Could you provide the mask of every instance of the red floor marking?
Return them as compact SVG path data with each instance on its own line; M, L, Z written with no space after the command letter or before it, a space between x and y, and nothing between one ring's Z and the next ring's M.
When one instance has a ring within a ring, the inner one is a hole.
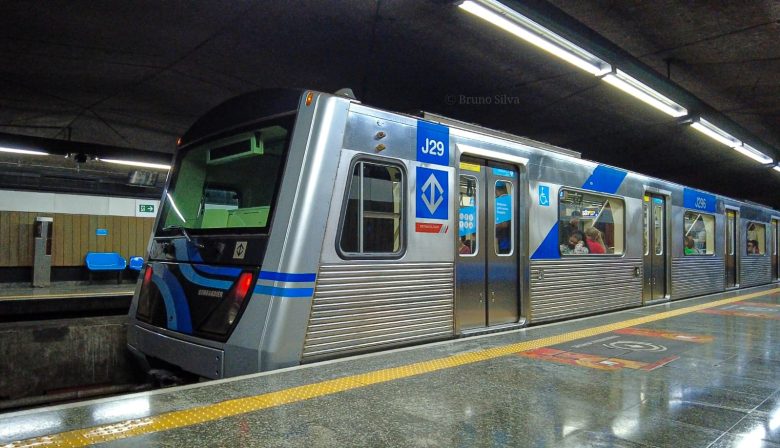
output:
M681 341L699 343L709 343L714 340L714 336L704 335L697 335L671 331L640 328L626 328L612 332L617 334L643 336L648 337L655 337Z

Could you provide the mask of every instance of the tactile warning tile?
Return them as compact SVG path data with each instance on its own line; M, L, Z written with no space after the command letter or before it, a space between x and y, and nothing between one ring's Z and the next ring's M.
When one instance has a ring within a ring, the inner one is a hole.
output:
M44 447L58 446L69 447L79 447L190 426L242 414L280 406L368 386L510 355L524 351L541 348L678 316L778 292L780 288L743 295L707 303L571 332L477 351L463 353L437 359L304 385L265 394L235 399L189 409L169 412L150 417L71 431L8 443L1 448Z

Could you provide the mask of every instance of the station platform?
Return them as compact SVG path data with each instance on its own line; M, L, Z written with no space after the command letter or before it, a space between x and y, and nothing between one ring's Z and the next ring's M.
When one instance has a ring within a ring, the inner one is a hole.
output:
M114 314L128 311L136 284L105 285L95 284L90 285L69 283L59 284L54 283L51 287L44 288L22 287L6 287L0 288L0 322L6 322L36 318L60 318L92 314L101 314L105 313Z
M679 301L559 323L396 350L241 377L93 401L0 415L0 444L7 447L100 445L105 446L447 446L580 447L584 446L659 447L741 447L780 446L780 287L774 286Z

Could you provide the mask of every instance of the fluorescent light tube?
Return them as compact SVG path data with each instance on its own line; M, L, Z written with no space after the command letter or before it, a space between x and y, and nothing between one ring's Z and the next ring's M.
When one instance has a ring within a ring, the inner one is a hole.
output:
M691 124L691 127L717 141L729 147L734 148L741 145L741 141L706 120L702 118L700 118Z
M773 167L773 169L779 172L780 172L780 165L777 165Z
M15 153L29 155L49 155L48 153L40 151L27 150L0 146L0 152L11 153Z
M665 113L673 117L678 118L688 114L687 109L634 78L619 69L612 73L608 74L602 78L604 81Z
M170 165L150 163L144 162L132 161L113 159L109 159L99 158L98 160L103 162L123 165L140 167L156 169L165 170L170 170L171 166Z
M600 76L611 71L611 66L605 61L517 12L494 0L467 0L460 4L460 8L495 25L504 30L570 63L583 70L596 76Z
M764 154L751 146L743 143L741 146L734 147L733 149L746 156L760 163L765 164L771 163L773 159Z

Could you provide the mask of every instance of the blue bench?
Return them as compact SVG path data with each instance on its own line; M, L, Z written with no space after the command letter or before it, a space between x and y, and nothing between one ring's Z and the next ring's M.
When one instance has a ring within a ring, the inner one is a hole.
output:
M89 272L89 282L92 283L92 274L96 271L116 271L118 274L117 282L121 284L122 277L122 273L127 266L127 262L119 253L111 252L104 253L100 252L87 252L85 259L87 268Z
M144 261L143 257L137 256L133 256L135 257L130 257L129 262L128 268L131 270L137 271L141 271Z

